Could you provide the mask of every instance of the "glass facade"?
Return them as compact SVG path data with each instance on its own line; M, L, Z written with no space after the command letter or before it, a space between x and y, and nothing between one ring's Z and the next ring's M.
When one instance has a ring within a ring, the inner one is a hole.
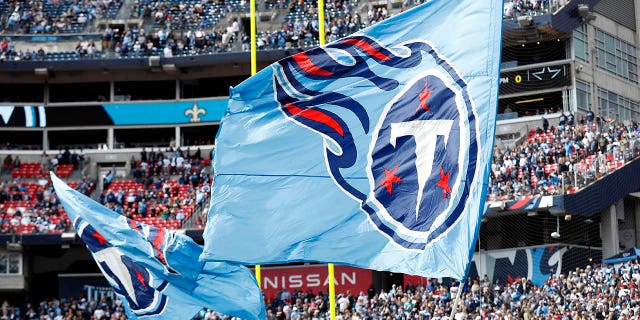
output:
M598 88L598 111L606 118L617 120L639 120L640 118L639 106L637 102L602 88Z
M21 255L17 253L0 252L0 276L4 274L5 275L17 275L21 274Z
M638 83L637 63L636 54L636 48L632 45L604 32L602 29L595 28L596 65L600 68L631 82Z
M578 110L586 113L591 107L591 85L588 83L582 81L576 80L576 101Z
M589 62L588 36L587 29L587 24L582 24L581 26L575 29L573 34L574 44L574 53L576 58L585 62Z

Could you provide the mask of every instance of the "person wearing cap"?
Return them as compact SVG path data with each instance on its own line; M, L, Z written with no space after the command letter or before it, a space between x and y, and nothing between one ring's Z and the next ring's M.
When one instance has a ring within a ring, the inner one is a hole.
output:
M289 318L290 319L299 319L301 316L302 315L298 307L297 306L293 306L290 313Z

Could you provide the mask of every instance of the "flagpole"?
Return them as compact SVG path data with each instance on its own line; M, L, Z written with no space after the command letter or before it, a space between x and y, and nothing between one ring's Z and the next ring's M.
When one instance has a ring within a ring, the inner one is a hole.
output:
M261 287L261 266L259 265L255 265L255 276L257 281L258 287L262 288Z
M328 266L329 288L330 317L330 320L336 320L336 309L335 290L334 263L329 263ZM318 13L319 33L318 37L320 46L325 46L325 25L324 0L318 0Z
M469 259L465 269L464 273L460 282L456 296L449 319L449 320L453 320L464 286L468 277L472 261L473 256L475 252L475 247L480 238L480 230L482 222L482 217L489 206L485 206L480 215L478 219L478 224L475 231L475 235L473 239L472 243L470 247ZM483 198L487 197L483 192L482 197ZM478 246L478 247L480 251L480 246Z
M257 74L257 66L256 43L257 42L256 35L256 0L250 0L250 36L251 40L250 44L251 48L251 75ZM259 266L258 266L256 270L259 270Z
M449 320L453 320L454 318L455 312L456 314L458 304L461 297L461 294L463 290L464 284L468 275L466 272L462 280L461 278L458 288L452 309L451 313L449 317ZM467 270L468 272L468 267Z
M318 35L320 47L321 45L322 47L325 43L325 17L324 4L324 0L318 0L318 12L319 32L319 37Z
M336 316L336 307L335 290L334 263L329 263L328 266L329 289L330 309L330 318L331 320L335 320Z
M257 73L257 44L256 46L257 41L256 36L257 38L256 13L256 0L250 0L250 40L251 72L252 77ZM259 288L261 288L261 266L256 264L255 269L255 275L257 282Z

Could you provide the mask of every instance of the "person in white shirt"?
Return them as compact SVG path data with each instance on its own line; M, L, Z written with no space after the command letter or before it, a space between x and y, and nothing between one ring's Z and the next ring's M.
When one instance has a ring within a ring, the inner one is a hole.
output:
M163 51L164 57L171 57L173 56L172 51L170 47L170 45L169 47L168 45L164 47Z
M232 25L231 29L234 34L234 35L236 39L238 38L238 34L240 30L238 21L236 20L234 20L232 24Z
M337 302L340 312L343 312L349 308L349 300L347 297L340 294L338 297L339 298Z

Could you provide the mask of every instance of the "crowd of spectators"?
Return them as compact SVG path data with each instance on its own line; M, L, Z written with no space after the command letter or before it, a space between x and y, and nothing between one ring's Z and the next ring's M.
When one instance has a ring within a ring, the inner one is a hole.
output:
M148 218L159 218L164 221L182 221L193 213L199 213L209 196L211 180L211 176L205 168L209 160L203 159L199 147L193 154L189 149L183 150L179 148L174 150L170 147L164 151L143 148L138 159L133 156L130 161L130 169L133 180L122 183L115 183L113 179L113 171L108 171L103 180L103 192L100 196L100 202L111 209L134 220L152 221ZM195 218L194 226L203 226L202 215Z
M19 178L0 181L0 232L5 233L41 233L62 232L67 230L71 227L63 208L56 196L53 187L48 177L42 176L32 182L28 182ZM75 189L84 194L88 195L95 189L95 180L84 176L79 182L69 183Z
M103 191L98 200L109 208L130 218L156 225L173 228L182 227L182 223L194 214L198 214L191 227L203 227L206 213L201 211L209 196L211 177L207 167L210 163L210 157L203 157L199 148L193 150L169 147L163 151L143 148L138 160L133 155L130 162L131 180L116 180L113 170L106 173L103 182ZM2 163L0 186L0 233L37 233L60 232L70 230L71 226L55 194L48 176L48 171L55 171L60 176L68 176L72 171L84 168L85 156L81 149L77 152L64 148L55 156L42 153L40 163L35 162L23 163L19 156L6 155ZM96 180L84 176L79 182L73 181L69 182L70 186L89 196L96 187ZM175 224L162 224L152 218L176 222ZM63 175L62 167L70 171Z
M16 52L9 39L5 39L1 46L3 54L0 61L77 59L87 57L136 57L158 55L167 57L197 54L207 54L237 50L248 51L250 40L248 35L242 31L237 20L230 21L228 27L217 23L230 12L241 11L248 7L242 2L199 2L195 1L173 2L151 1L140 0L135 2L131 16L143 18L153 23L152 32L138 26L127 27L123 30L117 28L107 27L102 34L102 47L98 46L91 40L79 41L74 52L67 52L63 55L47 54L44 48ZM257 35L257 46L259 50L309 47L319 45L319 28L315 3L302 1L292 1L285 5L289 12L284 18L281 29L270 31L260 31ZM368 13L368 22L361 17L356 6L349 1L340 1L326 2L326 37L327 43L339 39L388 17L387 8L373 7Z
M461 289L457 282L448 285L433 278L425 284L409 285L404 287L393 285L391 289L377 292L372 288L367 292L354 293L344 292L337 296L337 310L339 319L443 319L451 314L455 298L459 290L462 290L459 307L454 314L455 319L637 319L640 308L640 264L636 261L630 262L619 265L590 265L557 276L553 275L539 287L526 278L516 279L511 283L491 282L486 275L481 279L469 279ZM327 319L327 294L315 294L311 292L283 292L268 304L267 319Z
M636 260L616 265L590 265L557 275L553 275L540 286L532 284L528 279L520 278L508 283L491 282L488 277L470 279L462 286L456 281L441 282L437 279L431 279L425 283L401 285L394 284L391 288L377 291L372 287L365 292L353 293L348 291L339 293L336 298L336 319L399 319L444 319L451 314L458 290L462 290L457 310L453 314L453 319L490 319L563 319L637 319L640 311L640 265ZM28 304L21 308L10 305L6 300L2 306L0 319L126 319L120 300L106 296L97 301L88 301L84 298L48 299L36 305ZM326 292L298 291L281 290L276 297L267 297L267 320L292 320L301 319L322 320L329 319L329 298ZM211 310L204 309L193 318L208 320L230 318Z
M49 171L53 171L57 174L64 178L68 177L71 171L83 168L87 160L82 148L75 150L71 150L66 147L59 151L57 155L52 156L44 152L41 154L39 163L23 163L18 155L7 154L4 158L1 166L0 175L10 175L14 178L39 178L46 177ZM61 170L64 166L65 170ZM69 171L67 172L67 167Z
M16 0L4 1L0 6L0 28L4 33L15 34L41 34L78 33L83 32L86 25L91 24L98 17L107 17L114 18L115 14L122 4L123 0L85 0L76 1L64 0L44 1L34 0L24 1Z
M73 51L46 52L44 48L46 46L41 46L36 49L16 50L10 39L6 37L0 41L0 62L5 61L24 61L33 60L37 61L50 60L60 60L77 59L87 57L97 58L101 56L101 52L92 39L78 41Z
M236 35L228 29L219 26L211 29L208 33L201 28L193 30L176 30L169 27L161 27L152 32L148 32L136 26L125 30L121 30L109 28L104 32L102 39L102 47L104 52L108 55L113 54L117 57L135 57L157 55L168 57L184 55L213 53L229 51Z
M0 174L0 232L5 233L39 233L62 232L70 229L70 224L62 206L58 200L48 175L48 171L54 171L61 177L67 177L74 171L82 168L85 161L85 156L82 149L70 151L69 148L62 148L58 154L52 156L44 153L40 156L40 162L22 162L20 156L8 154L4 157ZM83 194L90 195L95 188L95 180L84 175L79 181L69 181L69 185Z
M580 188L619 168L632 159L638 156L640 149L640 124L634 121L619 122L604 118L589 111L578 120L571 114L561 114L558 126L550 126L548 120L543 117L543 124L530 132L528 137L520 144L509 147L495 147L490 175L489 194L489 201L500 201L517 199L524 196L556 195L575 192Z
M146 0L136 0L131 11L131 16L137 18L142 18L153 22L154 27L170 27L174 29L185 30L191 30L197 28L212 28L223 17L232 10L226 6L223 1L219 2L215 1L191 1L187 0L170 2Z
M88 300L85 298L55 298L44 300L37 304L28 303L21 307L12 306L6 299L0 307L0 319L14 320L29 319L56 320L78 320L91 319L99 320L103 319L118 320L122 320L127 319L122 301L118 299L112 299L108 296L104 296L99 300Z
M16 50L14 46L10 40L4 37L0 42L0 62L5 61L11 61L34 60L44 60L46 56L46 52L42 46L32 49L28 49L24 51L20 50Z
M283 26L281 30L268 31L258 32L257 45L259 50L268 49L301 48L319 45L319 30L317 6L316 2L300 0L302 1L291 1L288 5L288 13L284 18ZM358 11L357 3L353 3L349 0L325 1L325 41L331 42L355 32L365 27L368 24L363 20ZM387 17L376 15L376 20L373 20L373 13L369 16L369 25ZM374 7L370 12L378 12Z
M548 13L553 12L564 5L571 0L504 0L504 18L506 19L518 16L527 15L535 15Z
M136 57L154 55L173 56L180 55L209 54L234 50L249 50L249 36L243 33L237 21L231 21L228 27L218 23L231 12L245 12L249 9L246 1L195 1L191 0L177 1L136 0L131 9L131 18L141 18L152 26L151 31L136 27L120 30L107 27L103 33L103 47L99 47L91 41L80 41L74 50L61 54L46 55L46 48L39 46L32 49L14 51L12 46L3 45L0 61L35 60L55 60L108 57ZM52 2L11 0L0 4L0 29L9 34L29 33L44 34L67 32L80 33L98 17L108 16L113 18L122 4L123 0L56 0ZM316 1L291 0L289 1L265 2L265 10L288 10L280 29L259 31L257 35L258 50L290 48L301 48L319 45L319 32ZM386 6L369 6L366 17L361 17L357 3L349 0L339 0L325 2L326 27L326 41L331 42L385 19L391 15ZM569 0L505 0L504 5L504 18L527 14L547 13L565 4ZM406 0L405 7L411 7L420 4L424 0Z
M589 112L576 119L573 114L561 114L557 126L551 126L543 116L542 125L531 131L522 143L507 147L495 147L490 176L488 201L506 201L529 197L572 193L620 167L640 154L640 124L634 121L617 122ZM122 214L134 219L156 217L166 220L184 220L193 210L184 211L184 207L202 208L209 193L210 174L203 169L210 161L208 157L203 158L200 149L193 151L169 147L163 151L159 149L143 149L139 158L131 157L130 168L133 185L119 186L117 190L109 187L113 179L113 171L104 178L104 191L99 198L102 203ZM21 180L22 176L15 176L13 180L4 181L1 186L0 207L10 200L11 206L3 205L2 212L5 232L17 232L21 226L35 223L37 228L27 228L27 232L66 229L63 219L50 219L51 215L59 216L56 211L57 201L50 197L51 187L44 173L55 169L61 164L68 164L75 169L82 168L84 161L84 153L64 149L54 157L43 154L41 158L41 170L35 170L34 182ZM21 166L21 158L8 155L3 159L2 174L16 173ZM84 192L90 192L94 187L95 181L85 177L77 186ZM202 226L207 217L203 215L195 218L196 226Z
M215 7L198 10L198 3L178 2L173 3L157 2L138 2L134 5L133 13L153 20L155 27L153 32L149 34L137 27L124 30L107 29L103 36L103 51L113 52L120 57L131 57L153 55L162 55L166 57L183 55L217 53L238 50L249 51L250 37L242 31L237 20L232 21L229 26L217 25L218 20L228 12L233 11L235 7L227 7L213 3L207 3ZM257 50L273 49L298 48L319 45L319 29L316 9L311 2L291 1L288 6L290 12L285 16L281 29L270 31L260 31L257 35ZM325 30L327 42L333 41L364 28L367 24L349 1L331 1L326 4L327 25ZM379 8L370 12L369 23L374 23L387 17L386 9ZM213 22L204 17L211 15L216 17ZM186 7L187 11L181 11L180 7Z

